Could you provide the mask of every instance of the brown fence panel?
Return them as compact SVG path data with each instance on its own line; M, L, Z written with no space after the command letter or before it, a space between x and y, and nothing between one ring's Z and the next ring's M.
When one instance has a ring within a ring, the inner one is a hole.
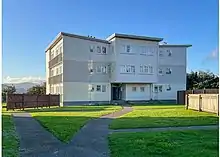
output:
M6 100L7 106L7 110L12 109L16 109L33 108L43 107L58 106L60 105L60 95L39 95L21 94L7 94Z

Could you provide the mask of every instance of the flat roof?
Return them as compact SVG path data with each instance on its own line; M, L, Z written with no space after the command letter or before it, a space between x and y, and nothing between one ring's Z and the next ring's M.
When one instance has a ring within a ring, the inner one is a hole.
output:
M159 47L191 47L193 45L187 44L162 44L164 45L159 45Z
M154 37L140 36L136 35L132 35L124 34L115 33L111 35L105 40L109 40L109 41L113 39L114 38L118 38L116 37L121 38L131 39L142 40L155 41L159 42L163 40L163 38Z
M55 46L62 38L64 36L72 37L81 39L93 41L100 42L104 43L109 44L110 42L106 40L94 38L93 37L89 37L80 35L72 34L70 33L60 32L46 49L45 52Z

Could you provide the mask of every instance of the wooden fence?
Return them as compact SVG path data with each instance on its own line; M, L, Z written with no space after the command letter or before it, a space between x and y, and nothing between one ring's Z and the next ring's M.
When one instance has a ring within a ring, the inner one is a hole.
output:
M47 107L56 106L60 106L60 95L39 95L21 94L7 94L6 99L7 106L7 110L13 109L19 109L30 108Z
M186 109L191 109L200 111L204 111L208 112L217 113L219 116L219 94L186 94Z
M186 100L185 98L186 94L219 94L219 89L197 89L193 90L187 90L177 91L177 104L186 104Z

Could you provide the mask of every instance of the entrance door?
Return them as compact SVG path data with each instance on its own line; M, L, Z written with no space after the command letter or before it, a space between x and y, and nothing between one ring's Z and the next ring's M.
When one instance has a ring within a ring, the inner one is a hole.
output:
M121 100L121 87L120 86L116 84L117 85L112 85L112 89L111 87L112 91L112 100Z

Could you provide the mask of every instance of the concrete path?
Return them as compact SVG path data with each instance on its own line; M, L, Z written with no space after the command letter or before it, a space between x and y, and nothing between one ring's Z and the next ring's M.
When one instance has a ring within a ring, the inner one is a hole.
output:
M108 125L111 123L112 119L116 118L122 115L132 111L132 107L123 107L123 109L114 113L103 116L97 119L94 119L90 121L83 127L79 131L74 137L69 144L64 144L59 141L54 137L47 131L33 118L32 118L30 114L26 113L13 113L16 129L20 139L20 153L21 157L108 157L109 155L108 145L108 141L107 137L109 133Z
M29 113L13 113L17 133L18 133L20 140L20 153L21 157L109 157L110 153L108 147L108 134L116 132L141 132L152 131L175 130L203 129L211 129L218 128L218 125L208 126L201 126L179 127L174 127L152 128L126 129L110 130L107 128L113 119L132 111L132 107L123 107L123 109L119 111L101 117L97 119L94 119L90 121L78 131L69 144L65 144L61 142L57 139L50 133L43 128Z
M110 133L125 132L142 132L155 131L153 132L158 131L166 131L179 130L177 131L186 130L205 130L214 129L218 129L219 126L217 125L209 125L205 126L191 126L175 127L165 127L149 128L138 128L128 129L124 129L110 130L109 133L112 134Z
M16 131L17 131L20 143L20 155L23 157L28 157L32 156L33 157L37 157L39 153L40 154L48 152L53 152L58 150L63 147L63 143L62 143L49 132L47 131L33 118L31 116L29 113L13 113L13 118L15 125Z

